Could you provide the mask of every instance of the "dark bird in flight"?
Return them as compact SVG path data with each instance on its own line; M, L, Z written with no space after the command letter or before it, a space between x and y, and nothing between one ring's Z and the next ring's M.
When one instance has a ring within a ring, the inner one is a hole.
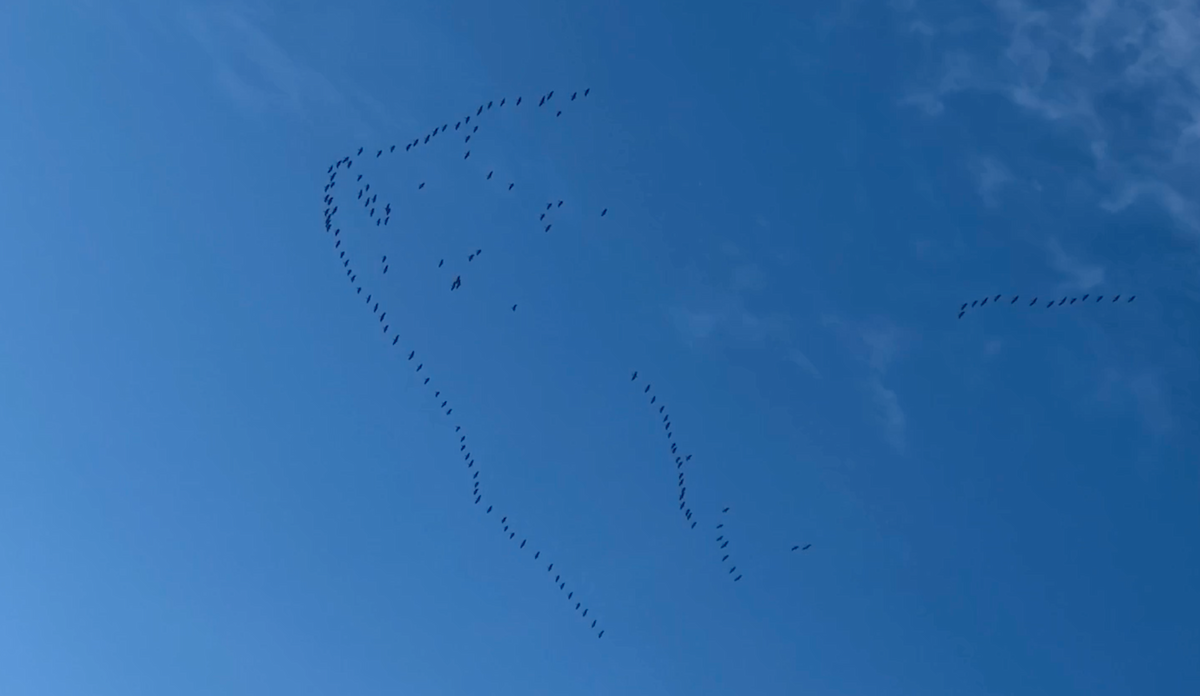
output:
M539 218L540 220L544 220L545 216L545 213L542 213Z
M411 144L407 144L405 150L408 151L409 151L412 146Z
M421 182L418 187L419 189L423 189L425 185L425 182Z
M489 506L486 511L489 515L492 510L493 509L492 506Z
M578 93L576 92L572 94L571 99L572 101L575 100Z
M516 105L518 105L521 103L522 99L522 97L518 97L517 102L516 100Z
M736 566L732 566L729 571L729 574L731 574L736 570Z
M540 551L536 551L538 552L535 552L535 557L534 555L535 560L539 558L540 556Z
M965 312L964 311L960 311L958 314L958 319L960 319L964 316Z
M727 541L723 543L720 548L725 548L728 544L729 542Z
M984 304L985 306L988 301L988 298L985 297L980 303L981 308Z
M362 154L364 148L360 147L357 154L360 155Z
M431 136L429 135L427 135L424 140L424 142L426 145L429 141Z
M1052 300L1047 303L1046 307L1049 308L1053 307L1054 303L1054 301Z
M1071 298L1069 304L1074 304L1077 298Z
M418 372L422 369L423 365L423 363L420 363L416 369L417 373Z
M735 582L741 579L741 577L743 576L739 575L734 578L734 580Z
M394 152L396 146L395 145L391 145L389 151L390 152Z
M510 182L508 189L508 190L512 190L515 184Z
M460 120L460 122L456 122L455 127L456 131L457 130L460 128L461 122Z
M441 268L444 262L444 259L440 260L439 261L438 267Z
M725 562L727 559L728 561L729 556L727 553L722 559L722 562Z
M1015 303L1019 298L1019 296L1014 296L1010 303L1010 305Z
M725 513L729 512L730 508L729 507L725 507L722 512Z
M464 156L464 160L468 158L469 158L470 152L471 151L467 151Z
M558 111L557 112L556 117L561 117L562 111L560 110Z
M1066 302L1067 298L1065 297L1061 299L1058 304L1060 306L1061 306Z
M552 89L547 95L546 98L548 100L552 97L554 93Z
M602 637L604 634L604 630L601 630L598 635L598 638L602 638Z
M977 306L978 300L974 300L976 301L972 301L971 306L972 307L973 307Z
M1090 294L1084 294L1080 299L1081 302L1085 301L1088 299L1089 295Z
M631 381L635 381L637 377L637 371L634 371L632 374Z
M552 225L553 224L548 224L545 228L545 230L543 231L547 232L551 229Z
M652 386L648 384L644 390L644 393L648 393L650 391L651 387Z
M512 311L514 311L515 312L517 308L517 304L514 304L512 307Z
M1127 303L1131 303L1135 299L1136 295L1132 296L1130 296L1130 297L1127 301Z
M993 302L998 302L998 301L1002 295L1000 294L998 294L993 298Z
M456 289L461 286L461 276L457 276L452 283L451 290Z
M494 171L489 171L488 175L487 175L486 179L489 180L492 178Z
M601 217L605 216L607 212L607 208L603 209L601 213Z
M383 151L381 150L380 149L377 153L377 158L381 156Z
M590 88L586 88L588 89L585 89L584 94L585 97L588 96L589 92L590 92Z
M398 334L394 339L392 345L396 345L397 342L399 337L398 338Z
M544 96L540 99L539 103L539 107L543 105L545 102L545 98Z
M1032 301L1031 299L1030 305L1031 307L1035 305L1037 301L1037 297L1035 297Z
M411 354L408 356L408 360L412 360L415 355L415 350L409 353Z
M481 105L477 111L476 117L477 116L481 114L484 107Z

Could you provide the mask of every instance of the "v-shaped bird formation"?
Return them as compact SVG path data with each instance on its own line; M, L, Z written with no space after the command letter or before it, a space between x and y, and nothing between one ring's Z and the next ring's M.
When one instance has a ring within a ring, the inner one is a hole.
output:
M1013 294L1009 300L1003 293L962 303L958 310L958 318L962 319L965 314L988 305L1022 306L1028 309L1040 307L1046 309L1067 306L1077 306L1081 307L1087 304L1114 304L1119 303L1126 304L1134 302L1136 295L1129 295L1123 300L1120 294L1108 296L1100 294L1085 293L1081 296L1044 299L1037 296L1026 296L1028 303L1022 302L1022 296Z
M375 317L383 336L397 351L397 358L412 370L421 387L430 391L442 417L449 419L454 413L454 406L435 380L418 350L408 345L387 319L388 307L360 274L344 244L345 238L335 221L339 209L336 191L339 172L349 173L358 157L362 156L365 148L359 147L354 155L347 155L328 166L328 182L324 186L324 225L346 277L357 296L364 296L364 304ZM591 608L586 604L552 560L545 558L530 537L518 532L515 518L500 511L484 490L480 478L481 464L472 456L466 428L455 418L454 432L468 484L470 501L482 514L493 518L505 539L512 544L515 551L527 554L532 561L546 564L546 573L559 593L589 629L595 631L598 638L603 637L604 631ZM372 192L371 181L364 181L364 173L358 173L353 181L357 187L354 198L374 227L389 227L394 210L391 202L385 201L380 207L378 190ZM405 143L401 151L396 143L376 150L374 159L381 159L385 155L402 154L430 144L439 134L448 132L450 123L446 122ZM462 143L469 144L472 136L478 134L480 116L497 104L490 100L453 124L457 132L465 126L472 128ZM554 199L546 204L537 221L540 226L555 209L564 206L564 200ZM455 274L448 288L453 292L463 286L465 271L460 267L449 271ZM472 267L484 252L481 247L466 255L465 267ZM386 254L379 260L380 282L390 267ZM571 101L590 95L590 88L572 94ZM554 98L554 91L540 97L539 108ZM518 95L510 108L522 105L523 98ZM497 110L509 103L506 97L498 100ZM516 181L508 181L505 191L514 191ZM422 179L415 190L424 191L427 183ZM491 169L484 180L491 181L497 172ZM603 218L609 210L605 207L598 215ZM462 160L470 158L470 150L466 150ZM445 264L444 257L436 266L441 269ZM551 226L548 222L543 231L549 232ZM510 311L517 311L515 302ZM561 109L555 116L562 117Z

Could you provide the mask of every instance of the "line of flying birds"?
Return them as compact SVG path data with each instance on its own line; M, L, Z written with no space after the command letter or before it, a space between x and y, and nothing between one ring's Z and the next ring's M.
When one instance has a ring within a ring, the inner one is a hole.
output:
M990 300L993 305L1000 304L1004 295L998 294L993 297L986 297L981 300L974 300L969 302L963 302L958 313L958 318L961 319L969 309L986 306ZM1058 300L1051 299L1046 302L1044 308L1050 308L1066 304L1075 305L1077 301L1082 304L1089 301L1090 294L1083 294L1082 297L1064 297ZM1034 296L1026 307L1033 307L1039 304L1039 298ZM1020 300L1020 295L1013 295L1007 304L1014 305ZM1105 300L1105 295L1097 295L1093 303L1099 303ZM1117 303L1121 298L1121 294L1112 297L1109 303ZM1132 303L1137 295L1131 295L1126 299L1125 303Z
M515 523L508 515L496 512L497 525L517 549L530 554L534 561L547 562L546 573L577 614L600 639L606 633L582 598L575 598L576 591L549 559L542 559L541 554L525 536L518 537ZM357 295L362 296L367 285L360 281L351 259L342 245L341 228L334 228L334 216L339 212L334 192L338 173L344 167L349 172L356 156L362 156L364 149L360 147L355 156L344 156L328 168L329 179L325 187L325 230L332 235L335 250L349 280ZM400 334L393 331L387 320L387 307L367 287L365 295L365 304L377 318L385 338L391 337L391 345L399 348L411 367L414 363L413 373L422 385L433 392L433 401L447 418L453 414L451 402L432 381L429 372L421 374L425 367L416 350L400 345ZM455 425L454 429L466 471L470 476L472 504L479 507L484 515L492 516L496 505L485 498L480 479L481 470L468 447L467 435L462 425ZM368 181L358 190L357 199L361 201L369 219L374 219L376 226L389 225L392 212L392 205L386 202L377 216L378 192L372 194ZM436 135L447 130L446 124L407 144L405 151L429 142ZM387 255L380 257L381 275L386 275L390 267ZM449 286L452 291L462 286L462 274L457 274ZM479 106L475 114L476 118L492 107L493 101ZM480 256L483 250L478 248L467 256L468 264ZM555 94L551 91L539 99L539 106L545 105ZM455 124L455 131L471 121L468 116ZM546 204L546 212L555 207L553 201ZM485 180L491 180L495 172L490 170ZM587 97L591 89L584 89L581 96ZM581 93L575 92L570 98L573 102ZM359 173L355 182L362 182L364 176ZM512 190L516 182L509 182L507 190ZM440 269L446 262L443 258L437 263ZM391 145L386 152L394 152L397 146ZM384 149L376 152L376 158L382 157ZM418 190L425 189L425 182L420 182ZM504 106L508 100L501 98L499 105ZM543 212L539 219L544 222L547 214ZM606 208L600 212L601 218L607 214ZM564 201L558 199L557 207L563 206ZM523 101L519 96L514 105L518 105ZM550 224L546 224L544 231L550 231ZM475 125L472 134L479 130ZM562 116L561 109L555 116ZM470 142L469 134L464 142ZM512 304L512 312L518 305Z
M692 454L680 454L678 442L674 438L671 416L664 403L659 403L658 397L653 391L652 384L647 383L643 390L643 396L647 398L651 407L657 406L656 416L661 416L666 440L677 470L677 486L679 490L678 504L685 520L690 529L695 529L698 523L687 501L687 485L684 468L692 459ZM722 557L720 561L728 567L727 574L733 575L738 567L730 560L732 552L725 551L730 542L724 529L726 524L720 521L714 528L720 532L715 540ZM793 545L792 551L809 549L812 544L807 544L802 547ZM639 372L634 370L630 382L637 382ZM732 577L735 582L742 578L742 573ZM723 507L721 514L729 513L730 507Z

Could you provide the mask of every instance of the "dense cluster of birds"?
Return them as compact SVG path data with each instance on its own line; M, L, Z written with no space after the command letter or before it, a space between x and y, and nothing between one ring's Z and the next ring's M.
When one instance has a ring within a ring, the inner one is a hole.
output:
M1105 295L1096 295L1094 300L1090 300L1090 293L1086 293L1079 297L1064 297L1058 300L1050 299L1045 302L1044 308L1048 309L1061 306L1082 305L1089 302L1100 303L1106 299ZM969 310L985 307L990 301L993 306L1003 304L1004 295L998 294L994 296L985 297L981 300L974 300L962 303L958 311L958 318L962 319ZM1040 305L1040 297L1033 296L1026 307L1031 308ZM1021 298L1021 295L1013 295L1007 303L1010 306L1016 305ZM1118 294L1109 299L1109 304L1116 303L1120 301L1122 295ZM1132 303L1137 295L1130 295L1124 303Z
M375 226L389 226L393 210L391 202L385 201L381 208L378 204L378 190L372 194L370 181L364 181L364 174L358 173L354 182L358 187L356 197L369 219L374 221ZM331 230L333 214L338 211L333 191L336 185L336 175L344 166L347 171L354 165L355 158L363 155L365 148L359 147L356 154L345 156L329 166L327 173L331 177L325 186L325 223L327 232ZM479 131L481 117L487 112L504 107L508 102L507 97L480 104L473 115L469 113L454 123L453 131L471 130L463 139L464 148ZM401 154L429 144L440 134L448 131L451 123L447 122L404 144ZM547 202L539 214L538 223L544 233L549 233L554 225L554 210L564 207L564 200L556 199ZM394 144L377 150L375 158L396 153L398 145ZM587 98L590 94L590 87L580 91L572 92L568 101ZM463 279L461 274L456 274L448 285L452 291L462 287ZM538 107L543 107L552 101L555 94L552 90L539 98ZM346 261L345 250L340 250L341 240L337 238L335 245L342 261ZM491 181L496 174L496 170L489 170L484 181ZM510 108L522 105L523 98L518 96ZM606 206L599 211L599 217L606 217L609 210ZM508 181L506 190L511 191L515 188L516 182ZM472 150L464 149L463 160L469 159ZM417 190L425 190L427 182L421 181L417 186ZM468 256L468 262L480 254L481 250ZM564 113L560 108L555 115L560 118ZM518 305L513 303L510 311L516 311ZM341 230L334 230L335 237L339 236ZM443 265L444 259L437 264L440 269ZM472 116L477 120L472 126Z
M455 413L451 400L439 387L416 349L402 344L400 335L387 320L387 307L359 276L359 272L343 245L342 229L334 224L339 208L335 193L339 172L350 172L356 157L362 156L365 148L359 147L355 155L347 155L328 166L328 180L324 186L324 225L348 280L357 295L364 296L364 303L375 317L384 338L389 338L422 386L433 392L433 399L443 417L450 418ZM605 633L594 613L569 582L565 574L531 542L529 537L518 533L515 518L499 511L483 490L480 478L481 466L470 450L467 432L461 424L455 423L454 430L470 488L470 499L483 515L491 516L506 539L535 562L546 563L546 574L574 611L600 639ZM356 196L367 216L378 227L389 226L393 210L391 203L378 204L378 191L372 193L370 184L360 172L353 181L358 187ZM465 145L479 129L478 118L497 103L489 100L474 111L477 122L471 127L472 116L468 115L454 123L454 131L469 126L472 131L463 139ZM403 153L428 144L439 134L447 132L450 123L446 123L404 144ZM564 200L547 202L538 219L548 233L553 225L547 219L554 209L564 206ZM449 286L452 292L463 285L463 274L457 271ZM397 144L376 150L375 158L397 152ZM588 97L591 88L570 94L570 101ZM538 107L544 106L554 98L554 91L540 97ZM477 249L466 256L468 264L480 257L484 249ZM386 275L389 269L388 259L385 254L380 260L381 274ZM508 100L502 97L497 107L504 107ZM485 180L493 180L494 170L487 173ZM519 106L524 100L519 96L512 105ZM513 190L516 182L509 182L506 190ZM609 209L603 208L598 215L605 217ZM438 261L438 269L445 265L445 258ZM422 191L426 185L423 180L417 188ZM469 158L471 150L467 150L462 159ZM556 117L562 117L563 110L557 110ZM517 305L513 304L510 311L516 311Z

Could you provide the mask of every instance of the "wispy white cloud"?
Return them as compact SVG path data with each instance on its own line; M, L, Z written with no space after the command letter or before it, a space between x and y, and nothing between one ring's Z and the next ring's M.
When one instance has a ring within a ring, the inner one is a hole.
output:
M306 106L326 106L343 104L346 100L341 93L325 76L295 59L260 26L267 18L267 14L247 3L213 5L185 5L180 8L179 19L187 33L200 45L212 62L215 80L228 96L243 107L257 113L272 109L284 110L297 115L304 115Z
M833 315L827 315L822 318L822 324L834 331L866 367L865 389L881 426L885 441L898 453L903 453L906 448L907 417L898 394L886 384L885 378L892 364L910 345L914 339L910 334L887 320L878 318L866 321L849 321Z
M943 115L946 95L968 90L1002 94L1023 111L1068 130L1090 143L1097 167L1095 184L1106 195L1096 202L1105 210L1117 214L1139 198L1160 205L1192 240L1200 243L1200 214L1190 202L1200 191L1195 155L1200 148L1200 3L1184 0L1089 0L1069 10L1046 10L1019 0L992 0L992 24L972 24L975 33L988 32L1004 41L999 53L978 55L969 47L995 44L978 35L964 38L961 46L946 46L932 79L912 88L905 101L932 116ZM916 3L898 3L904 27L919 20L939 29L937 22L922 17ZM1122 101L1135 103L1149 115L1131 131L1128 112L1110 105Z
M797 349L792 349L789 354L791 361L813 377L817 379L821 379L821 373L809 358L804 353Z
M868 385L872 399L882 425L884 437L888 444L897 452L904 452L906 445L906 415L895 392L884 385L880 376L876 375L869 380Z
M1014 179L1006 167L998 161L989 157L985 157L977 164L976 173L978 183L977 188L979 195L988 207L998 206L1000 190Z
M1086 291L1101 285L1105 278L1105 270L1103 266L1089 264L1068 254L1054 237L1047 240L1047 249L1052 266L1066 278L1064 289Z

